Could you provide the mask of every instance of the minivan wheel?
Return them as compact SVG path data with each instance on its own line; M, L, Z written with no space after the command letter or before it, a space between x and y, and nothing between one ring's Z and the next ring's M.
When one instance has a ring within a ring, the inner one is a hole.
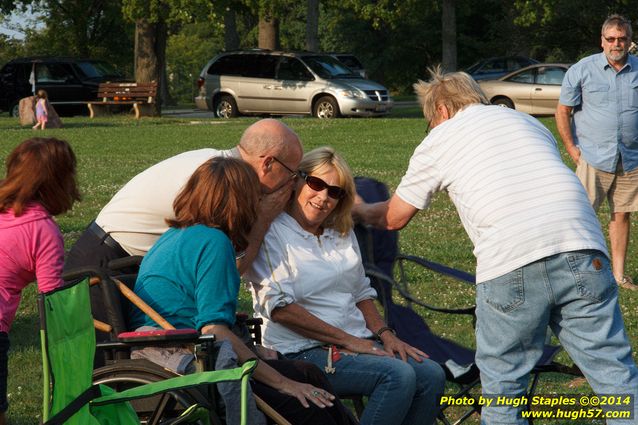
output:
M215 109L215 116L219 118L229 119L238 116L237 106L235 101L233 97L229 95L222 95L217 102Z
M328 96L324 96L319 99L315 104L313 114L315 117L323 119L338 118L340 115L339 107L336 101L333 97Z

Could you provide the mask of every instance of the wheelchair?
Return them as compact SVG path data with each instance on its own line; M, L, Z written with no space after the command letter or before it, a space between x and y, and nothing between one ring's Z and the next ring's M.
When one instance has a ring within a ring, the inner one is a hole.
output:
M118 393L126 392L147 384L156 385L181 375L145 359L130 359L133 348L148 347L188 347L194 355L197 372L213 373L226 371L215 371L215 360L218 348L214 335L200 335L196 330L176 330L133 293L132 288L136 279L134 274L118 274L119 270L138 262L141 258L127 258L109 265L107 270L96 268L83 268L71 271L62 276L70 286L88 277L92 320L94 327L95 354L91 361L93 387L106 386ZM204 382L196 385L192 384L143 397L127 400L142 424L167 424L190 423L218 425L226 425L224 409L215 382ZM156 320L162 329L145 332L128 332L126 313L132 304L140 308ZM260 409L266 413L274 423L287 424L286 420L262 402ZM260 337L259 322L239 315L237 319L246 322L252 327L252 337ZM245 396L242 392L241 408L244 413ZM198 414L192 413L196 405ZM47 308L41 305L41 312ZM192 375L185 375L181 378L186 378Z

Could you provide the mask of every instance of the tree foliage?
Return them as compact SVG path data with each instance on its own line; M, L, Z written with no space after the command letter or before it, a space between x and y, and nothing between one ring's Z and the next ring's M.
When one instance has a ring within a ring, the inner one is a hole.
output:
M22 1L0 0L0 16L31 7L42 14L43 27L29 29L23 42L0 36L0 62L25 54L62 54L87 56L107 60L128 71L133 71L133 45L135 24L143 21L154 28L156 40L166 39L165 52L160 46L153 54L164 55L166 77L171 93L182 101L192 100L195 89L194 82L205 63L216 54L227 48L255 48L259 41L259 22L266 16L279 20L277 35L280 49L303 50L307 48L308 1L293 0L42 0ZM492 56L523 54L542 61L572 61L599 50L601 24L607 15L617 12L632 18L638 7L638 0L484 0L478 3L473 0L454 0L458 68L463 69L477 60ZM426 76L426 68L442 62L442 38L443 0L320 0L317 39L321 51L352 52L360 58L373 78L397 92L411 92L411 83Z

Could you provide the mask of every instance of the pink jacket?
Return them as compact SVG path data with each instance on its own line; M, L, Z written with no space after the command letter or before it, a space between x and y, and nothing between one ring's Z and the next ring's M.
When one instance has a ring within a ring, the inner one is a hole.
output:
M37 279L39 292L47 292L60 286L64 283L61 278L64 258L64 247L62 235L56 223L44 207L36 203L29 203L21 216L15 217L12 210L0 212L0 331L9 332L21 299L21 292L26 285Z

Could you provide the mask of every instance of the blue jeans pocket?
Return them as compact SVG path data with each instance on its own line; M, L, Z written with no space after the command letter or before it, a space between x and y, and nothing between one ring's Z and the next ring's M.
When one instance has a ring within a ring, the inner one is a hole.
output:
M480 295L486 303L496 310L506 313L514 310L524 303L524 290L522 270L518 269L499 277L486 281L477 285L477 291L480 291Z
M578 293L580 297L599 303L609 298L616 288L614 282L609 261L607 257L598 251L581 251L571 253L568 257L568 261L576 282Z

